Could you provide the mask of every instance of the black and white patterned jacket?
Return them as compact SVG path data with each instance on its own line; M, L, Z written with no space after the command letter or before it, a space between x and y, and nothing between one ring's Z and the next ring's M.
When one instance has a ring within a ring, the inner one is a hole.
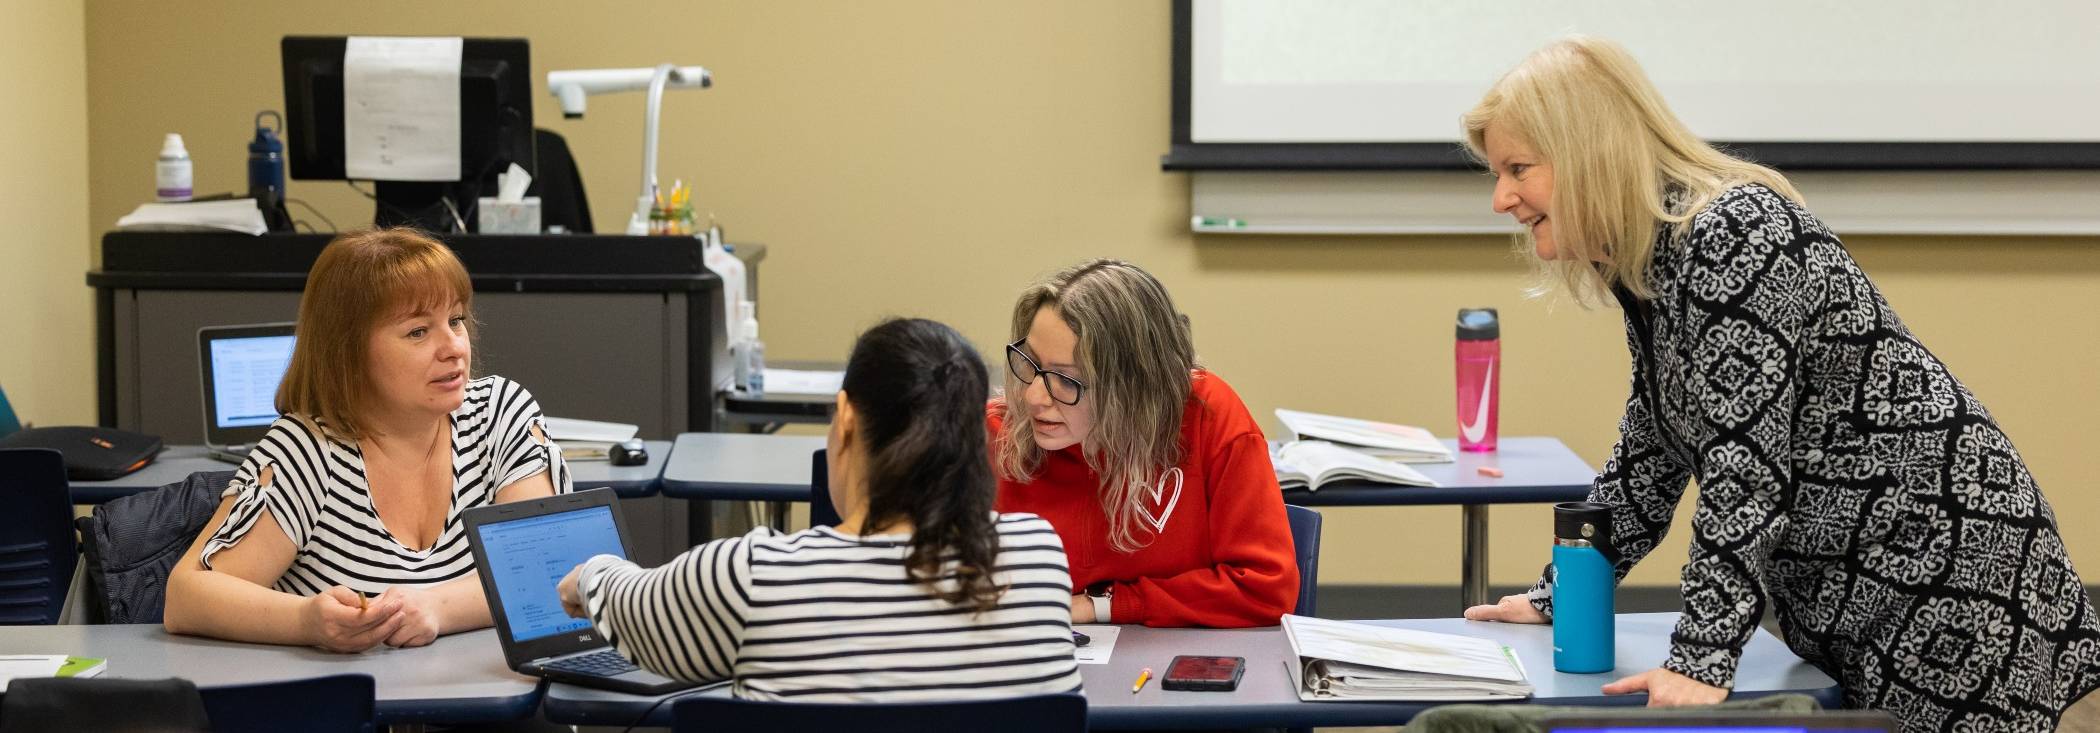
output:
M1847 706L1890 710L1906 730L2050 730L2062 709L2100 683L2100 620L2070 564L2052 513L2016 450L1975 397L1909 332L1837 238L1804 209L1761 185L1729 189L1697 214L1684 240L1662 236L1648 276L1655 297L1644 301L1620 291L1634 362L1632 388L1613 455L1591 490L1591 499L1617 504L1613 520L1619 579L1661 541L1689 478L1699 481L1689 558L1681 576L1684 607L1664 668L1714 686L1731 687L1740 655L1770 601L1789 648L1841 681ZM1551 568L1532 595L1534 605L1551 614Z

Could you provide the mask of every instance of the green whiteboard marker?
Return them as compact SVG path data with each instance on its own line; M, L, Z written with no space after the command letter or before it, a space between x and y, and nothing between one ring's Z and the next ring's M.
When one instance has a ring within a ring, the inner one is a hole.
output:
M1235 218L1192 216L1192 228L1227 228L1234 229L1245 228L1248 223L1244 220Z

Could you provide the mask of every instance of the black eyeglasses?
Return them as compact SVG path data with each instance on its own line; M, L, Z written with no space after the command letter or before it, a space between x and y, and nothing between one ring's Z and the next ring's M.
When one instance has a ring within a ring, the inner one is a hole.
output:
M1048 393L1055 401L1068 405L1076 405L1084 395L1085 383L1073 377L1056 371L1042 369L1033 359L1021 350L1020 346L1025 343L1024 339L1006 345L1007 359L1010 372L1024 384L1033 384L1039 375L1051 377L1046 383Z

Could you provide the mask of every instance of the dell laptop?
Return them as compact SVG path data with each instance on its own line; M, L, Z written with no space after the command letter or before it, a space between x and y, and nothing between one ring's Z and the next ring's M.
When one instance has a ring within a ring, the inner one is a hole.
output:
M572 568L599 554L628 557L618 526L617 500L613 489L602 488L543 498L472 508L463 514L470 545L509 668L521 673L577 685L652 696L695 686L642 670L618 654L586 620L565 614L556 587Z
M254 444L260 441L279 415L275 406L276 393L291 359L294 345L294 324L287 323L201 328L198 333L205 442L211 457L241 464Z

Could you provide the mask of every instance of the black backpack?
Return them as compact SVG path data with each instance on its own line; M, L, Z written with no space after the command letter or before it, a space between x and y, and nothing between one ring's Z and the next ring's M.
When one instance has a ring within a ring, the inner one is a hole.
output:
M166 582L171 570L218 509L222 495L235 473L231 471L193 473L184 481L128 496L97 506L90 516L75 520L81 534L87 595L85 609L89 623L162 623L165 604Z

